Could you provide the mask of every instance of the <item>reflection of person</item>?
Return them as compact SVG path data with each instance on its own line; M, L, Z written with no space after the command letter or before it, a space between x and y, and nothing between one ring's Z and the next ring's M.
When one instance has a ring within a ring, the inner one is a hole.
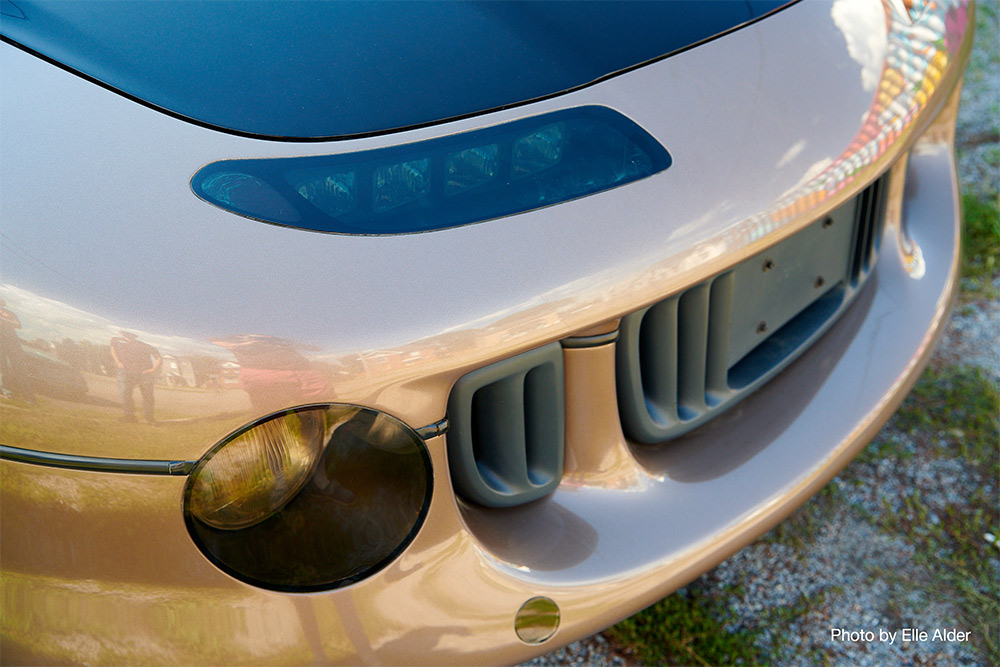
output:
M154 423L154 404L153 385L156 374L162 363L162 359L158 351L153 347L140 341L134 333L122 331L122 336L112 338L110 344L111 355L116 363L122 407L125 421L135 421L133 399L134 389L138 387L142 396L144 416L147 422Z
M240 366L239 375L240 385L247 393L255 411L262 414L274 412L314 400L320 400L330 395L330 386L324 377L314 370L312 364L299 350L310 347L268 335L247 334L221 339L213 339L212 342L232 352Z
M0 299L0 390L5 397L14 394L27 401L34 402L34 396L27 370L24 353L16 330L21 328L21 323L16 314L6 308L6 302Z

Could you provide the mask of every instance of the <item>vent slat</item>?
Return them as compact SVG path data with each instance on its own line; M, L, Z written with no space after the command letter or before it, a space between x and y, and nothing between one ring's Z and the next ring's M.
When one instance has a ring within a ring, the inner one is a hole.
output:
M557 384L554 375L555 369L551 364L532 368L524 377L523 400L523 409L524 435L526 444L525 453L525 473L532 484L539 486L550 484L562 469L562 448L551 447L550 443L562 441L562 435L558 432L557 425L549 413L549 391Z
M871 200L869 205L864 252L864 269L865 273L869 272L874 262L876 232L880 231L878 223L882 217L881 212L882 178L872 184L869 188L871 195Z
M649 308L642 320L639 336L639 361L641 365L642 391L651 409L655 411L655 418L664 423L674 423L678 418L677 412L678 392L678 336L677 325L679 296L674 296Z
M856 286L861 276L865 261L865 245L869 236L871 191L867 188L862 194L858 202L856 215L852 262L850 275L852 286Z
M525 414L523 400L523 374L517 374L487 385L476 391L473 397L473 445L477 466L486 468L500 480L517 480L526 476L527 466L525 446L508 446L508 443L525 443Z
M729 339L733 305L734 283L734 274L731 272L720 276L711 283L707 354L708 364L706 375L706 401L710 407L721 403L728 391L728 375Z
M705 392L706 386L709 316L709 284L703 283L688 290L681 296L678 309L678 416L685 421L695 418L706 410Z

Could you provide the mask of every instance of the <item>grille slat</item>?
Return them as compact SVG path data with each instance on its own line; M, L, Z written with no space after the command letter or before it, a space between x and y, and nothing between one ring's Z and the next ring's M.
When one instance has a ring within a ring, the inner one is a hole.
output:
M855 222L855 229L853 247L853 256L850 274L852 286L856 286L861 276L864 263L864 253L865 241L868 235L868 213L870 206L870 191L866 190L862 194L857 204Z
M677 325L679 297L674 297L649 308L641 322L639 329L641 357L639 359L641 366L642 391L657 420L663 423L675 423L678 418L676 405L678 401L677 382L678 357L677 353L678 337Z
M543 486L558 482L562 466L562 435L545 408L548 404L547 396L558 384L554 375L556 370L554 365L546 364L532 369L524 375L524 434L526 446L525 451L525 473L530 483L536 486ZM559 447L554 447L551 443L559 443Z
M734 274L730 272L720 276L713 281L711 287L708 335L705 401L710 408L720 404L729 392L727 359L729 355L729 343L733 304L734 284Z
M709 284L704 283L688 290L681 296L678 313L678 415L683 422L694 419L705 412L707 405L705 399L709 319Z
M881 234L884 217L884 199L883 195L884 185L884 178L874 182L870 188L872 195L868 212L867 231L864 252L864 269L866 273L870 271L876 258L878 240Z
M523 398L523 372L486 385L474 392L472 401L473 447L477 466L487 479L495 480L498 492L509 492L509 486L503 480L517 480L526 476L527 466L526 453L523 447L507 447L504 443L525 441L525 420Z

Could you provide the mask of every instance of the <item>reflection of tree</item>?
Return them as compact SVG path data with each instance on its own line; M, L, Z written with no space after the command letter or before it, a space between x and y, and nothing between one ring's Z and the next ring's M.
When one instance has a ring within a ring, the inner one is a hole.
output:
M346 355L338 360L341 366L349 376L357 376L363 374L365 370L364 362L360 356L356 354Z
M48 341L42 338L36 338L33 340L21 342L25 346L33 348L45 353L52 351L53 345Z
M73 369L79 371L86 370L86 361L85 356L79 345L73 340L69 338L64 338L61 342L56 344L56 354L59 359L65 362Z
M207 355L198 354L187 357L191 364L194 375L196 386L203 386L214 378L218 378L221 372L221 360Z
M107 345L97 345L87 340L79 342L79 346L82 357L85 370L91 373L103 375L109 375L116 366Z

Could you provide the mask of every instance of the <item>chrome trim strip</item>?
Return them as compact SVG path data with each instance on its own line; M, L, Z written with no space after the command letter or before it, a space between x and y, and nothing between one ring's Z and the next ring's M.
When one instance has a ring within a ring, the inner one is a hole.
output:
M426 440L442 435L448 432L450 426L449 419L445 418L431 424L415 429L415 431L421 439Z
M145 460L76 456L25 449L0 444L0 459L30 464L89 471L121 473L166 475L188 475L198 461Z
M166 460L126 459L79 456L25 449L6 445L0 445L0 460L7 460L29 464L89 471L140 474L175 475L188 475L198 462L191 460ZM422 440L428 440L448 432L449 424L447 418L414 430Z
M581 336L565 338L560 341L562 347L571 349L597 347L617 341L619 334L619 330L617 329L607 333L588 336Z

